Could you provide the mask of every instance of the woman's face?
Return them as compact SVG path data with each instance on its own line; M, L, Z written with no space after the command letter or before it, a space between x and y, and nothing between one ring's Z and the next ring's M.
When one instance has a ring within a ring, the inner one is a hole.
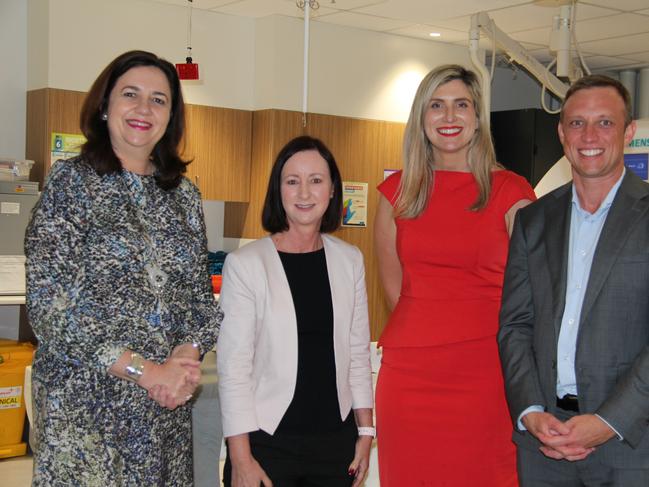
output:
M474 102L466 85L460 80L452 80L438 87L433 94L424 114L424 131L433 148L433 157L435 162L447 160L451 160L466 163L468 148L477 128L477 117L474 107Z
M107 122L110 140L117 157L136 158L148 158L156 144L163 136L169 123L172 100L170 87L167 78L161 70L152 66L138 66L130 69L117 80L109 96L107 112Z
M328 165L324 158L315 150L309 150L296 153L287 160L281 172L281 195L283 207L286 213L289 228L304 227L313 227L315 231L319 231L322 218L328 207L333 193L333 186Z

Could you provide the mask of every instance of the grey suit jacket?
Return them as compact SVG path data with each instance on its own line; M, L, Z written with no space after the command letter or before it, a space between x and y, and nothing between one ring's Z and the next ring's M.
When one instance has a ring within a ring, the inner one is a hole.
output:
M624 441L613 439L598 448L603 462L616 467L649 467L649 244L649 185L628 170L611 207L596 248L583 305L578 334L575 367L581 413L596 413L605 419L624 437ZM565 301L572 191L570 182L518 212L512 236L503 292L498 339L510 412L515 425L520 413L532 404L542 405L551 413L556 413L557 344ZM530 433L518 431L515 426L514 441L521 447L538 448L539 443Z

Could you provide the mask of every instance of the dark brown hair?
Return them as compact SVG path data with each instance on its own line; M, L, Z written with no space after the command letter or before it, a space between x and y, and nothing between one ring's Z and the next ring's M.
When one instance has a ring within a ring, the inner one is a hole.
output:
M83 104L80 119L80 127L87 141L81 148L82 157L101 175L122 171L122 166L112 148L107 123L101 117L107 108L111 91L119 78L132 68L143 66L151 66L160 69L168 81L171 92L171 105L170 118L165 132L152 151L151 157L156 170L155 176L158 186L166 190L174 188L178 186L189 162L182 160L178 152L178 147L183 135L185 126L184 105L180 83L175 69L172 64L150 52L134 50L122 54L116 58L105 68L94 82Z
M630 94L624 85L620 82L607 76L601 75L589 75L581 78L571 85L566 94L562 104L560 118L562 122L564 109L569 98L577 92L582 90L594 88L605 88L609 87L615 89L622 99L625 107L625 127L629 125L633 118Z
M281 174L284 166L288 159L297 153L312 150L317 151L327 163L332 181L333 195L323 216L319 232L328 233L333 232L340 226L342 215L342 182L340 173L333 155L323 142L318 139L308 136L300 136L291 140L281 149L274 162L269 179L268 187L262 212L262 227L270 233L276 233L284 231L289 228L285 210L282 203L281 192Z

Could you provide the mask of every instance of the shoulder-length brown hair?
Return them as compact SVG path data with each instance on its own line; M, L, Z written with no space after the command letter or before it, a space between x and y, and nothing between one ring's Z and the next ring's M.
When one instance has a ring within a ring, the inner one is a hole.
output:
M172 64L150 52L134 50L122 54L116 58L105 68L94 82L85 100L81 111L80 122L81 130L88 141L81 147L81 155L100 175L122 171L122 165L113 150L106 121L101 118L107 110L110 94L117 80L130 69L141 66L151 66L160 69L168 81L171 92L171 107L170 118L165 132L152 151L151 158L156 170L157 185L166 190L172 189L178 186L189 162L184 161L177 151L183 136L185 126L184 103L178 75Z
M342 179L333 154L322 141L316 138L305 135L292 139L281 149L276 158L270 173L267 191L262 212L262 227L270 233L277 233L290 229L281 197L281 176L284 165L294 155L300 152L313 150L318 152L328 165L333 189L333 194L321 221L320 232L325 233L331 233L340 227L342 216Z
M475 73L459 65L442 65L429 72L420 83L413 102L404 135L403 148L403 170L395 206L395 215L404 218L416 218L425 210L433 187L434 167L432 146L425 133L424 126L424 118L429 103L435 91L442 85L454 80L459 80L463 82L471 95L477 119L476 131L470 143L467 158L469 167L475 178L479 189L478 197L469 209L476 211L483 209L488 204L491 188L491 172L500 166L496 161L494 149L489 127L489 114L484 112L483 99L479 80Z

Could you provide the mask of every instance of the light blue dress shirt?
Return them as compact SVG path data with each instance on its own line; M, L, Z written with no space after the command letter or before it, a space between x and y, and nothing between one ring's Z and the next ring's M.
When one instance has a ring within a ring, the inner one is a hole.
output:
M572 200L567 277L566 300L558 341L557 360L557 396L562 397L567 394L578 395L575 371L575 358L579 326L585 293L587 287L591 269L593 257L599 238L610 208L619 188L624 173L611 189L599 208L592 214L581 208L574 184L572 188Z
M584 298L588 283L593 258L599 238L610 208L620 186L626 170L624 169L622 175L609 192L598 209L592 214L583 209L580 204L574 185L572 187L572 200L567 277L566 300L558 341L557 358L557 397L562 397L568 394L578 395L575 367L575 358L579 326ZM519 430L526 430L520 420L527 414L531 412L545 410L539 405L531 405L520 414L518 424ZM615 430L610 424L600 417L605 423Z

